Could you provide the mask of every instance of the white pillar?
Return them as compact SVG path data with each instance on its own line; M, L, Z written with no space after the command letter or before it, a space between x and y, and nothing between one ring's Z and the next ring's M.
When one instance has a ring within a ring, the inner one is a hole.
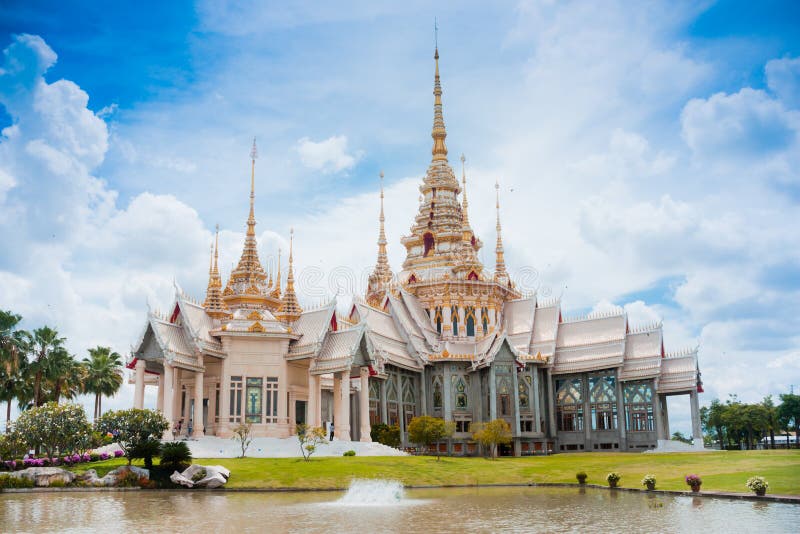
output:
M216 428L216 436L227 438L231 435L229 431L230 425L230 389L231 385L230 376L230 360L226 358L222 360L221 367L220 398L220 405L219 410L220 416L220 420Z
M192 437L201 437L204 435L203 422L203 400L204 396L203 371L195 371L194 399L193 432Z
M313 428L321 426L320 415L321 398L319 388L320 379L319 376L309 373L308 378L308 403L307 407L308 413L308 425Z
M145 366L146 364L144 360L138 359L135 365L135 385L134 404L134 408L143 409L144 397L144 382Z
M163 372L158 378L157 393L156 408L158 411L163 413L164 395L164 377Z
M369 369L366 367L361 367L360 372L360 396L359 400L360 436L360 442L372 442L370 432L371 430L369 408Z
M344 441L351 441L350 432L350 371L347 370L340 373L339 402L339 417L335 419L334 436L338 439Z
M161 378L163 379L163 398L162 402L163 406L163 414L170 425L164 435L164 439L173 439L172 430L174 426L174 388L173 367L165 361L164 364L164 372Z
M342 388L340 373L333 373L333 413L334 437L338 439L339 433L339 427L342 418L341 411L341 386Z
M702 432L699 409L699 400L697 390L692 390L690 393L690 404L692 427L694 442L694 446L697 448L703 448L703 439Z

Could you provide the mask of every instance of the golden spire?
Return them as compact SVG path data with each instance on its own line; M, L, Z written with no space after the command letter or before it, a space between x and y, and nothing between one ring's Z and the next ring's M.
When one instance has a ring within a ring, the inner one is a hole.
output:
M216 225L215 241L211 246L211 256L209 272L209 280L207 288L206 298L203 305L208 315L217 318L221 318L228 315L228 310L222 298L222 283L218 267L218 247L219 225Z
M463 153L460 158L462 165L462 187L463 191L462 206L462 215L464 226L469 226L468 211L468 205L466 185L465 162L465 157Z
M272 297L280 298L281 294L281 250L282 249L278 248L277 272L277 276L275 281L275 285L272 292Z
M496 252L496 265L494 277L496 281L508 282L508 278L504 260L504 252L501 234L500 212L499 193L499 183L496 181L495 187L496 191L496 231L497 235Z
M293 236L294 232L292 227L290 230L290 245L288 265L287 282L286 289L283 296L283 305L281 309L281 315L284 321L289 322L296 321L300 316L302 309L299 304L294 289L293 262Z
M392 274L388 259L386 247L387 243L384 224L385 220L384 211L384 193L383 184L384 174L382 170L380 173L380 206L379 225L378 252L376 264L372 274L369 277L369 281L366 298L369 303L374 306L380 306L385 290L392 278Z
M440 82L438 44L437 44L434 57L435 61L435 81L433 93L435 97L434 108L434 117L432 133L433 143L432 153L433 157L433 161L442 160L447 161L447 148L445 143L446 133L442 110L442 91Z
M256 224L254 213L255 185L254 173L256 160L258 155L255 137L250 155L251 159L251 173L250 206L244 247L238 264L232 271L224 295L226 304L230 307L263 308L268 306L267 275L260 262L258 254L255 228Z

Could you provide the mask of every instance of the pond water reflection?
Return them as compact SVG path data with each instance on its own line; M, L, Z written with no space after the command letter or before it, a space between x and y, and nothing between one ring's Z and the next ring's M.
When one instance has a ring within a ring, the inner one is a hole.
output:
M792 504L728 500L574 488L514 488L493 488L408 490L397 504L346 505L330 506L344 495L336 492L252 493L188 491L157 491L153 492L0 494L0 529L4 532L227 532L457 532L744 532L760 530L770 532L793 532L800 521L800 506Z

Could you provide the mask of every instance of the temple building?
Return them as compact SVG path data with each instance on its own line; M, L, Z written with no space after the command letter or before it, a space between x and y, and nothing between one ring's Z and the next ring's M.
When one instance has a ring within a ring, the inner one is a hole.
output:
M337 312L337 302L312 310L303 310L294 291L293 232L284 279L279 261L275 274L264 269L258 255L255 228L255 141L251 155L251 186L247 230L241 257L224 285L218 267L218 236L211 255L207 293L203 302L193 300L176 285L175 301L166 314L149 311L145 329L131 356L136 407L143 407L145 386L157 386L157 406L172 423L170 434L229 437L238 423L251 423L255 436L289 437L299 422L317 426L333 423L335 439L369 441L372 424L399 425L403 443L409 446L406 430L413 416L431 415L455 422L456 434L439 448L453 454L476 454L469 425L500 418L509 422L514 442L504 453L517 454L601 450L642 451L670 437L667 396L689 395L694 442L702 444L698 397L702 389L696 349L673 353L665 352L661 324L632 326L623 310L567 320L558 301L520 292L505 266L498 185L494 266L483 265L478 254L484 244L471 228L463 155L460 181L448 161L437 48L435 58L433 139L432 158L420 188L420 203L409 234L399 239L407 253L399 272L392 272L388 259L381 183L377 260L363 299L357 296L346 313Z

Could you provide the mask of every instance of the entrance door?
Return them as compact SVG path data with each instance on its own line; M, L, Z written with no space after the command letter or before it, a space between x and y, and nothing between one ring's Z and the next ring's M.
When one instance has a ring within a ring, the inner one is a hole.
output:
M306 424L307 418L306 410L307 408L307 401L297 400L295 403L295 420L296 424Z
M203 399L203 429L204 433L206 432L209 427L208 426L208 408L209 408L208 404L209 400L207 399Z

